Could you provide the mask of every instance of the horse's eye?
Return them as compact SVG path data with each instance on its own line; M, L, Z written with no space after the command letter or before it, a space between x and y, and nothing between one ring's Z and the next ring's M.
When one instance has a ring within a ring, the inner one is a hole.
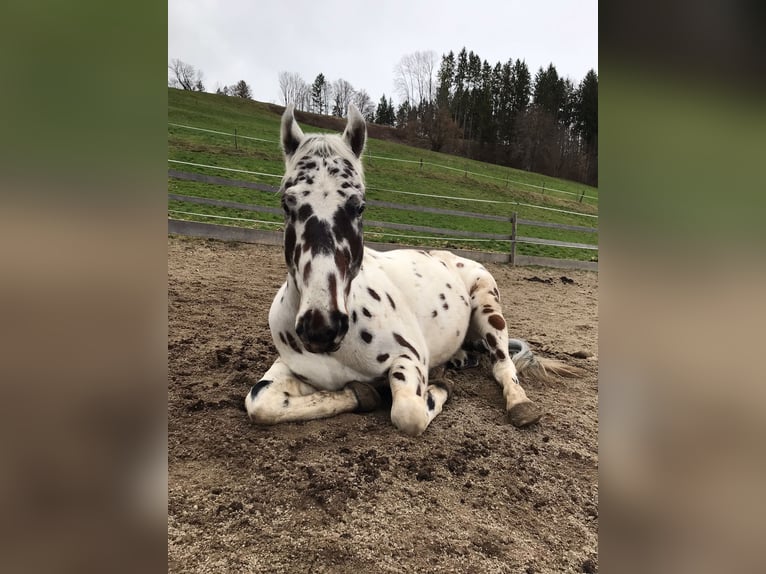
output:
M364 211L366 206L365 203L361 203L357 208L357 214L361 216Z

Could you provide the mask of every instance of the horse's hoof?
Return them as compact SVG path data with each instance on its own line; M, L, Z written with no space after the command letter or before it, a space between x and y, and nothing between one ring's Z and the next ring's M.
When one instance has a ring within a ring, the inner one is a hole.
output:
M376 389L370 384L358 381L352 381L347 385L353 392L357 400L358 405L356 411L357 412L368 412L378 409L382 404L382 400Z
M429 381L429 385L432 385L444 389L447 393L447 401L454 394L454 390L455 386L454 382L446 378L439 378L434 380L433 379Z
M509 414L512 424L517 427L525 427L538 422L542 416L543 412L532 402L525 402L516 405L510 409Z

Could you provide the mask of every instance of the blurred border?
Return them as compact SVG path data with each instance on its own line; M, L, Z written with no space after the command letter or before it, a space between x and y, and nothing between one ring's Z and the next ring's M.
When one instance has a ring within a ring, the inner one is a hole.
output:
M766 111L764 95L763 4L752 2L688 2L603 3L600 13L600 192L602 211L600 271L600 569L612 572L763 572L766 566L760 546L764 530L766 469L761 438L766 435L762 356L763 326L766 319L766 263L763 250L766 141Z
M42 572L148 572L166 569L166 172L166 93L167 9L164 3L28 2L9 0L0 9L0 19L6 24L1 42L3 131L0 171L0 270L0 346L3 358L0 373L3 388L0 481L0 553L5 571Z

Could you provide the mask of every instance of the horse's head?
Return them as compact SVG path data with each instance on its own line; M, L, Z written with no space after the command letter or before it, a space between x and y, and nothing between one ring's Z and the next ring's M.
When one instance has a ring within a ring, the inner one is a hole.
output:
M331 352L338 349L348 329L347 299L352 281L359 272L363 258L362 215L365 206L363 171L360 159L366 140L366 128L364 120L355 106L349 106L347 125L342 135L310 134L304 135L294 117L293 108L290 104L282 115L281 140L285 157L286 169L281 188L282 205L285 211L284 253L288 270L300 295L300 300L295 329L306 349L312 352Z

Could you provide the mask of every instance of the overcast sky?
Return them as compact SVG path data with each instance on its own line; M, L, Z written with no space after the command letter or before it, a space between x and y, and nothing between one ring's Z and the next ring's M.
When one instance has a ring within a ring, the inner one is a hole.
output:
M383 93L400 103L393 86L394 68L403 55L417 51L434 50L440 63L442 54L465 47L493 65L511 58L525 60L533 76L539 67L553 63L560 75L569 77L577 84L591 68L598 70L597 47L597 0L377 0L274 0L168 0L168 61L178 58L202 70L207 92L243 79L251 86L254 100L281 103L277 75L282 71L297 72L310 84L320 72L329 80L346 79L357 89L365 89L376 104Z

